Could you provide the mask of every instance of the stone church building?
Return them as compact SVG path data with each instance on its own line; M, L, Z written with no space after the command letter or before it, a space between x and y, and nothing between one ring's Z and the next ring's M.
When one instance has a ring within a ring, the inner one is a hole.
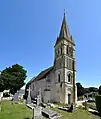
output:
M25 90L29 88L30 85L31 91L31 98L33 99L37 96L39 89L41 89L42 101L46 103L49 102L55 102L60 103L71 104L73 101L73 94L75 94L75 103L77 100L77 90L76 86L72 85L76 83L75 82L76 76L76 68L74 71L75 75L74 79L73 76L73 61L75 61L75 43L69 31L68 24L67 26L66 21L65 12L63 18L63 19L59 35L56 40L56 42L54 46L54 61L53 66L50 67L39 73L39 75L33 78L27 83L26 88ZM75 88L75 90L73 90L73 86L76 87ZM73 84L73 80L74 80L74 82Z

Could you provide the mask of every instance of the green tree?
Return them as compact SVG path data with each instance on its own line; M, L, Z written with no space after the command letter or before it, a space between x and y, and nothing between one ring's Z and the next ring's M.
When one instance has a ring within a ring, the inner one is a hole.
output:
M1 80L1 75L0 77L0 92L3 92L4 90L4 84L2 78Z
M83 86L82 87L81 83L76 83L77 89L77 96L79 97L84 95L85 94L85 90Z
M2 80L4 85L4 89L6 90L10 89L10 93L14 94L15 93L16 93L18 89L19 91L21 87L24 86L25 83L24 82L27 76L26 75L27 71L21 66L17 64L13 65L12 66L5 69L1 72L1 80Z
M98 92L101 96L101 86L99 86Z
M89 88L85 88L85 93L90 93L90 92Z
M94 87L89 87L88 90L89 88L89 92L98 92L98 88Z

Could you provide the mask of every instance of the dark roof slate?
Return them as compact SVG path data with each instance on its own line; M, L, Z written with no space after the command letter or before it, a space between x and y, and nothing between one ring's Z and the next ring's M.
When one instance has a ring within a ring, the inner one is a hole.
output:
M34 77L26 84L28 85L32 83L36 77Z
M32 81L37 81L42 79L45 78L46 74L47 76L53 68L53 66L50 67L39 73L39 75Z
M64 39L69 41L70 42L75 45L71 35L70 36L70 32L68 26L66 22L66 17L64 12L64 15L61 27L59 37L58 36L55 44L55 47L60 41Z
M32 78L27 84L28 85L32 84L31 83L42 79L45 78L46 74L47 76L53 68L53 66L50 67L39 73L39 75L37 75L37 76Z

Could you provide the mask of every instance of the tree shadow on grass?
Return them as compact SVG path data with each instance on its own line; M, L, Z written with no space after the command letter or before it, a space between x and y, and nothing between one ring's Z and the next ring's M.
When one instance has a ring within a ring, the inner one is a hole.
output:
M32 117L33 118L26 117L22 119L35 119Z
M29 117L25 117L22 119L31 119Z
M88 111L94 115L101 117L101 114L97 112L93 111L95 112L90 111Z

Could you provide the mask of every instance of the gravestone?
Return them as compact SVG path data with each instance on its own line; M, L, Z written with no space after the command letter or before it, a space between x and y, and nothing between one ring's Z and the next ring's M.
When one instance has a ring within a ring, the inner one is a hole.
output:
M13 99L14 103L18 103L19 99L19 94L17 93L15 93L13 97Z
M42 101L41 92L41 88L40 87L39 94L39 102L41 105Z
M28 91L28 95L26 103L29 104L31 104L32 103L31 98L31 90L29 86L29 89L26 91Z
M33 116L34 118L32 119L42 119L42 113L41 115L42 111L41 113L42 109L43 108L36 106L33 110Z
M48 108L44 108L42 111L42 114L47 118L51 119L55 119L61 117L62 115L57 112L52 110Z
M41 88L38 93L36 106L33 110L33 118L36 119L42 119L42 108L40 107L41 101Z
M41 89L39 89L37 99L37 106L40 106L42 102L41 97Z

